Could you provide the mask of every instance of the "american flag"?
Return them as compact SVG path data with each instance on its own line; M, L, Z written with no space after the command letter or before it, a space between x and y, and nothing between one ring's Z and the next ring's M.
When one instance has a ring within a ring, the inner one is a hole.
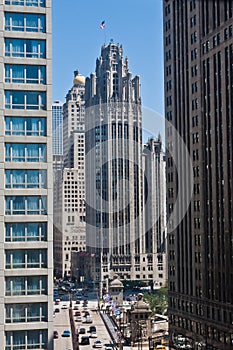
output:
M102 21L100 25L100 28L103 29L105 28L105 21Z

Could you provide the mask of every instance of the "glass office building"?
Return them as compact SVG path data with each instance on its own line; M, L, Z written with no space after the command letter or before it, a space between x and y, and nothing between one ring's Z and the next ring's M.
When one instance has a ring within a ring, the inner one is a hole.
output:
M0 49L0 87L1 91L0 98L0 134L0 229L1 233L0 240L0 336L1 349L7 350L24 349L53 349L53 285L52 226L52 127L51 66L51 0L0 0L1 24Z
M55 101L52 105L52 127L53 147L53 155L63 155L63 103L60 101Z

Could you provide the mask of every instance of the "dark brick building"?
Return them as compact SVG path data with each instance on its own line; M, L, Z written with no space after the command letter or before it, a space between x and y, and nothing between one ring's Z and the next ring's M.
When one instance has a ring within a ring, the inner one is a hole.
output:
M233 349L233 232L232 228L233 206L233 191L232 187L233 175L233 0L164 0L164 48L167 163L167 184L168 234L169 315L171 342L174 344L177 340L177 335L182 334L188 343L195 349ZM190 158L185 154L186 145Z

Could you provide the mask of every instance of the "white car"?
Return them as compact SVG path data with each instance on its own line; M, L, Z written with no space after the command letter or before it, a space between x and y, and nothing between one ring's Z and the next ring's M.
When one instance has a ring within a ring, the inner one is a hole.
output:
M82 322L82 317L80 316L79 315L76 319L77 322Z
M92 333L91 331L90 337L93 338L97 338L97 334L94 330Z
M102 348L102 342L99 340L98 340L94 342L93 347L94 348Z
M93 321L91 317L89 316L87 316L86 319L86 323L92 323Z

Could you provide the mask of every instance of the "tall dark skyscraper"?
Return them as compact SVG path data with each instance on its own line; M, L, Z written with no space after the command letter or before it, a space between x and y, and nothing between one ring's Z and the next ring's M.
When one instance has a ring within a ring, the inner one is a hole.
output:
M171 342L175 343L177 334L182 334L189 338L194 349L233 349L233 235L232 224L233 210L232 206L233 196L232 184L233 178L233 63L233 29L232 24L233 0L209 0L195 1L166 0L164 4L164 48L166 123L167 163L168 243L169 307L169 315ZM182 140L189 151L190 159L184 158ZM187 206L187 197L191 188L192 194ZM181 216L182 210L184 214L178 223L174 220ZM176 130L181 137L177 137ZM179 195L182 200L177 200Z

